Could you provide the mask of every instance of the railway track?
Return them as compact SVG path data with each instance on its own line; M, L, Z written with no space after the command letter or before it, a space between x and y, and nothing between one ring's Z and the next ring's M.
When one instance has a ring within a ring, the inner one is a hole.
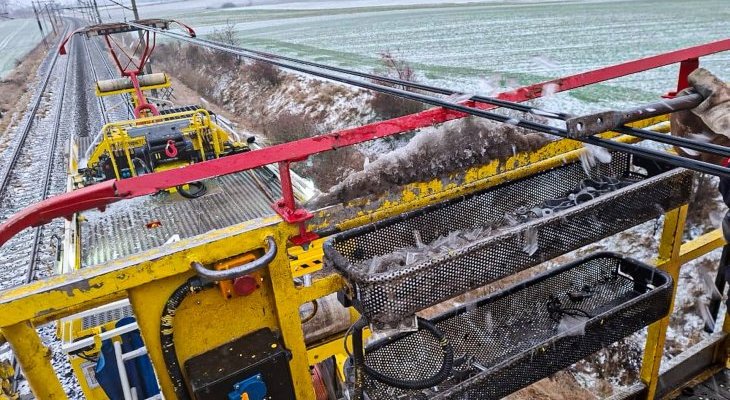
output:
M94 48L96 49L98 56L98 60L101 60L105 71L107 72L107 79L116 78L118 77L118 73L109 60L108 55L101 47L100 40L94 40ZM126 115L121 118L126 119L134 119L134 108L131 103L131 97L127 94L123 96L123 103L126 107ZM122 103L118 103L112 106L108 111L114 112L115 117L118 113L121 117L122 112L117 110Z
M30 204L44 199L57 190L58 184L64 181L65 170L59 167L63 165L64 152L59 150L67 137L68 127L62 123L70 63L66 60L59 62L58 52L54 52L45 68L43 77L28 111L17 131L18 135L0 179L0 195L4 213L13 212ZM9 251L0 253L0 288L5 288L22 283L29 283L35 279L39 267L43 265L45 274L54 274L54 263L50 257L41 257L42 242L55 227L51 225L34 228L24 233ZM16 378L13 382L14 390L17 386L19 372L15 358L11 356L11 362L16 371ZM70 33L73 27L68 25L64 34Z
M8 215L28 205L44 199L52 193L52 183L55 173L65 173L64 169L59 170L58 156L63 158L63 153L60 149L69 127L62 123L69 70L68 60L59 60L58 55L54 54L42 70L44 74L36 94L22 123L16 130L17 134L0 177L0 199L2 206L2 213ZM39 252L46 228L39 227L26 231L15 241L11 247L0 252L0 289L32 281L35 277L39 262ZM73 27L67 26L66 33L70 32Z
M108 104L116 99L94 97L92 89L96 80L115 78L115 71L99 46L98 40L88 40L80 38L73 39L71 46L77 47L69 56L59 59L58 53L54 51L46 66L37 94L30 106L18 131L20 136L16 139L10 157L0 178L0 200L5 217L30 204L35 203L51 195L65 190L68 160L62 149L64 144L72 142L83 148L88 147L103 125L111 120L125 119L133 110L128 103L123 107ZM37 278L55 274L56 259L49 247L44 246L44 242L63 230L63 222L56 222L24 232L0 251L0 289L30 282ZM56 340L53 326L39 328L44 339L53 348ZM54 364L57 368L64 369L69 368L62 352L54 352ZM70 398L76 398L73 393L81 393L72 378L66 385ZM19 372L16 367L16 378L13 383L17 389ZM69 26L64 36L76 28ZM18 366L11 354L13 366Z
M88 157L88 152L93 148L96 142L100 139L101 127L111 121L133 118L133 108L126 95L123 102L127 105L124 108L120 107L121 103L113 104L106 104L117 98L94 96L99 110L98 127L91 123L89 138L79 138L78 142L84 158ZM88 61L90 76L88 81L84 83L85 87L93 87L94 83L99 80L117 78L117 74L106 55L101 49L98 38L89 40L83 40L84 52ZM96 55L93 55L91 50L92 46L95 50ZM89 45L91 41L94 45Z

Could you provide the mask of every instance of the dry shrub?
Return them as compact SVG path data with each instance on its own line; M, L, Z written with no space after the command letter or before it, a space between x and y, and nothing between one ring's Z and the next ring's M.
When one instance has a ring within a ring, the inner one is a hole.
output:
M201 95L208 98L213 98L215 95L214 85L209 76L205 75L194 69L183 69L175 74L176 78L185 83L189 87Z
M215 41L222 44L235 47L240 45L240 41L237 36L236 24L227 19L224 25L220 28L214 29L210 36L211 40ZM240 65L241 61L239 56L224 51L214 50L212 54L216 63L224 66L231 67L235 65ZM225 3L230 5L235 8L235 4L231 3Z
M310 178L319 190L327 190L340 181L348 174L360 168L363 164L364 158L360 152L351 146L315 155L305 162L293 163L292 167L298 174ZM288 112L284 112L273 118L261 128L263 134L271 140L273 144L285 143L318 135L323 133L312 120L303 114L295 114Z
M289 142L308 137L316 136L321 133L315 124L303 114L294 114L290 112L283 112L272 118L269 122L264 124L261 128L264 135L271 140L273 144L277 144Z
M204 49L200 47L188 45L184 47L185 62L189 65L196 67L205 61L206 58ZM170 59L174 61L174 58ZM180 64L174 63L178 65Z
M383 76L390 77L409 82L416 82L415 70L404 60L399 59L389 51L384 51L379 53L381 63L385 70Z
M424 110L423 104L419 102L394 96L379 92L375 92L370 102L370 104L373 110L380 118L387 119L395 118L406 115L417 113Z
M170 75L173 80L178 80L202 96L215 101L220 94L215 92L217 76L210 73L209 65L212 54L215 58L215 53L199 47L190 45L182 45L178 43L171 43L169 44L161 44L157 47L154 60L159 69L164 71Z
M350 174L329 191L312 200L312 204L320 206L346 202L359 197L383 194L394 188L413 182L425 181L477 165L482 165L495 160L505 160L516 152L533 151L545 145L549 141L543 135L530 132L511 125L472 118L468 118L426 130L415 135L407 145L384 155L372 162L362 171Z
M311 178L317 188L323 191L327 191L351 173L361 168L364 162L364 156L356 149L350 146L337 149L312 156L308 163L304 164L298 171L301 175Z
M719 198L719 194L717 186L717 180L711 176L702 174L696 179L695 186L689 205L686 220L689 227L699 227L703 232L720 226L713 226L721 216L722 203ZM689 235L689 228L685 232Z
M246 66L245 71L247 75L249 82L272 87L278 87L282 82L283 78L279 69L275 65L263 61L257 60Z
M379 92L375 92L370 103L373 110L380 118L389 119L419 112L424 109L424 105L419 102ZM379 53L382 69L374 71L378 75L410 82L416 82L415 70L405 61L399 59L388 51ZM378 84L403 90L410 90L410 88L385 82L375 80L374 82Z

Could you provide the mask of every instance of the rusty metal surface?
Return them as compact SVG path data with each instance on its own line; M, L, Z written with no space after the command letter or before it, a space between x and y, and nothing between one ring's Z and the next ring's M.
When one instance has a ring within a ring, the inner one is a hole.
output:
M659 116L681 110L691 109L696 107L704 100L703 96L697 93L692 93L686 95L629 109L617 111L606 111L594 114L570 118L566 120L566 126L570 137L577 138L589 136L612 130L628 123L635 122L647 118Z
M722 370L698 385L690 388L685 388L677 399L686 400L730 400L730 372L727 368Z
M104 213L97 210L85 212L80 226L81 248L81 267L91 266L127 256L165 244L169 240L175 240L177 234L181 239L198 235L215 229L219 229L256 218L274 215L271 203L280 196L278 179L268 168L257 169L220 177L206 181L210 192L199 199L185 199L177 194L161 193L156 195L137 198L127 202L111 204Z

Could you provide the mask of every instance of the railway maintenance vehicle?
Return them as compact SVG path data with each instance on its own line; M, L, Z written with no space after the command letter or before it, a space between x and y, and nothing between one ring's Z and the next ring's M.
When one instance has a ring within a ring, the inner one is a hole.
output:
M616 393L613 398L729 398L726 373L729 323L667 364L661 362L681 266L726 244L720 229L683 242L688 206L697 173L729 178L730 168L686 155L703 154L729 159L730 148L671 134L670 114L697 108L714 95L699 90L700 58L730 49L730 38L527 86L493 96L475 96L456 102L450 90L198 39L193 29L173 20L155 19L89 26L73 33L59 48L74 40L104 40L121 78L96 82L96 95L130 99L135 119L107 123L94 140L76 144L71 154L68 192L34 204L0 224L0 245L25 228L62 218L67 219L58 275L0 291L0 342L8 342L36 399L62 399L67 397L35 328L56 321L59 339L87 399L497 399L510 395L648 326L638 382ZM171 86L166 73L142 73L159 35L270 64L282 68L435 106L418 113L286 143L263 147L239 135L211 111L199 106L160 107L147 94ZM307 207L316 190L289 167L321 153L469 117L491 120L555 138L536 149L492 156L487 162L316 208ZM544 110L528 104L550 91L562 92L673 64L678 66L678 81L656 103L632 110L583 116ZM661 221L661 239L652 265L615 252L600 252L546 269L546 262L651 220ZM139 32L141 55L124 55L114 36ZM586 168L584 144L601 148L611 156ZM723 276L718 276L718 291L724 290Z

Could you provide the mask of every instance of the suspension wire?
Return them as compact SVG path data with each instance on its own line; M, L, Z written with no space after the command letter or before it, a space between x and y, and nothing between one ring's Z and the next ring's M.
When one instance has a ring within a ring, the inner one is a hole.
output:
M681 167L716 176L730 177L730 169L703 161L695 160L668 153L592 136L575 138L570 137L567 129L552 126L470 107L444 99L419 93L359 80L344 76L332 74L315 69L257 55L244 51L221 45L215 42L202 40L135 23L129 22L130 26L171 37L200 46L222 51L275 65L279 67L383 93L459 112L548 134L565 138L572 139L611 150L625 152L656 161L663 162L677 167ZM702 143L687 141L682 147L697 148L704 152L714 152ZM671 141L677 142L678 137L671 137Z
M314 62L283 56L257 50L234 46L196 37L199 42L221 46L231 50L243 51L271 59L277 59L337 72L362 77L376 81L380 81L411 88L446 95L457 95L462 93L452 90L394 78L386 77ZM704 143L685 138L667 135L644 129L635 128L627 126L622 126L612 130L620 133L647 140L651 140L673 146L682 147L730 158L730 148L712 143ZM536 107L514 102L502 100L497 98L478 95L473 95L467 99L553 119L564 120L574 117L571 114L546 110ZM180 38L187 38L189 37L175 32L166 31L168 35Z
M351 75L411 88L446 95L457 95L462 93L448 89L395 78L386 77L314 62L289 57L252 49L225 44L201 38L195 38L201 42L222 46L231 50L243 51L271 59L277 59ZM612 130L620 133L647 140L651 140L666 144L714 154L725 157L730 157L730 148L716 144L700 142L685 138L666 135L644 129L635 128L627 126L622 126ZM540 116L551 119L564 120L574 117L571 114L546 110L536 107L514 102L502 100L497 98L478 95L473 95L466 99ZM166 32L175 37L186 38L187 36L174 32Z
M406 87L449 96L456 95L461 95L465 93L411 81L371 74L330 65L323 64L266 52L217 42L202 38L196 38L198 41L214 45L222 46L231 50L243 51L271 59L277 59L337 72ZM497 106L524 112L531 113L553 119L565 120L574 116L565 113L543 110L536 107L486 96L478 95L471 95L468 100L472 100ZM190 38L187 36L176 32L168 31L163 31L170 36L174 36L180 38Z

